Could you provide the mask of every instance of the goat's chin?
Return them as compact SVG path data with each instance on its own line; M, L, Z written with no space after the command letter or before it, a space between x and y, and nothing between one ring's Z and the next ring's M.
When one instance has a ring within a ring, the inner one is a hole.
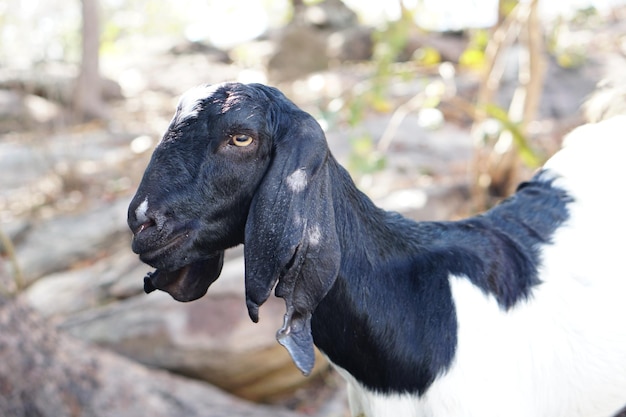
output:
M223 250L207 258L193 262L178 269L168 271L160 269L148 274L144 279L144 292L150 293L157 289L169 293L176 301L186 302L198 299L205 295L210 285L218 278L222 268L223 262Z

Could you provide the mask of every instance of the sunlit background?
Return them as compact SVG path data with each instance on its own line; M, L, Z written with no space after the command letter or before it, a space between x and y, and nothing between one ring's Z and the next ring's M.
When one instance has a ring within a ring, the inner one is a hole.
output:
M137 41L138 34L167 38L185 38L191 41L207 41L218 47L228 48L261 35L268 29L280 27L288 21L292 13L290 2L286 0L173 0L154 2L147 0L101 0L103 15L102 53L106 57L127 53L130 47L125 44ZM78 61L79 52L77 48L80 25L80 9L60 0L4 0L0 5L0 66L14 68L25 69L44 61L67 59ZM472 27L490 27L496 22L498 0L406 0L403 4L415 11L416 21L421 27L431 30L456 30ZM400 12L399 3L394 1L346 0L346 4L356 12L363 24L380 25L399 18ZM623 4L624 0L574 0L570 1L543 1L540 6L543 17L571 14L575 11L592 6L601 11L618 4Z
M23 382L25 392L40 399L68 388L92 395L120 386L120 416L153 415L128 405L183 404L189 407L222 397L206 387L215 385L244 400L239 405L252 415L258 401L276 406L258 413L272 417L285 408L313 417L346 417L345 387L320 355L314 377L304 380L274 336L284 313L284 303L272 297L264 307L260 324L251 324L245 311L242 250L230 251L221 277L200 301L180 304L159 293L144 295L142 279L149 270L130 250L126 210L152 152L169 124L180 94L198 83L227 81L264 82L277 86L321 124L334 156L349 170L358 186L382 207L418 220L457 219L495 205L559 148L563 135L579 124L611 112L626 112L626 0L542 0L526 3L513 0L326 0L94 0L99 8L100 36L97 51L99 75L78 89L83 67L81 0L0 0L0 355L17 352L12 361L0 361L0 415L12 416L2 408L4 381ZM35 327L46 330L50 341L67 334L132 359L132 364L87 348L78 357L100 361L98 390L85 383L83 363L62 353L40 348L31 331ZM33 349L2 350L4 296L22 300L40 317L28 322L17 316L13 344ZM21 365L20 358L26 364L55 362L65 372L39 375L13 370L6 363ZM88 115L76 102L77 93L98 91L99 109ZM42 417L65 415L42 406ZM166 369L177 377L154 373L153 368ZM203 382L188 390L189 378ZM538 13L539 21L530 21L530 10Z

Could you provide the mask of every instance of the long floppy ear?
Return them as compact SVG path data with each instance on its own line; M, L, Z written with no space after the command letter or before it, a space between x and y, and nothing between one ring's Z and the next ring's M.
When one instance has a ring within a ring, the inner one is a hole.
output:
M340 250L335 224L328 164L329 152L323 131L311 116L298 109L278 92L272 92L280 95L272 99L286 101L289 115L274 114L269 118L282 126L275 126L274 149L273 159L252 201L245 232L245 276L247 307L252 321L258 321L259 306L266 301L277 282L276 296L284 298L286 305L284 324L277 334L278 342L287 348L296 366L306 375L310 374L314 364L314 351L311 330L311 316L316 307L332 286L337 276L340 262Z

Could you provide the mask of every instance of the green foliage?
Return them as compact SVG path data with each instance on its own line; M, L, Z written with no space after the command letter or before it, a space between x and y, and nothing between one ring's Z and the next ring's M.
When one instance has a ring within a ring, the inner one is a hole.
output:
M349 126L353 128L363 121L365 114L367 106L365 97L365 93L361 95L358 95L351 100L350 101L347 106L347 122Z
M101 53L107 55L111 54L115 52L118 39L123 35L123 30L121 26L112 20L106 20L101 36L101 42L100 49Z
M393 64L405 49L407 45L411 31L414 26L413 14L407 9L403 7L400 19L396 21L390 22L382 29L374 32L373 37L374 44L373 59L376 65L376 70L372 82L373 86L374 101L379 100L383 97L389 84L390 78L394 75Z
M401 18L396 21L389 22L382 28L372 34L374 46L373 52L374 72L367 88L354 95L346 105L347 115L347 122L351 128L355 129L364 119L368 111L387 113L393 110L393 105L389 99L388 90L393 78L399 76L410 77L414 74L402 74L395 65L400 55L405 51L410 34L414 27L413 14L403 7ZM350 139L351 151L349 167L356 174L364 174L383 169L386 162L383 156L375 150L375 140L368 134L358 133Z
M485 60L485 56L484 51L472 48L467 48L462 54L459 59L459 63L461 67L468 69L479 70L484 67Z
M429 46L425 46L416 50L413 55L413 61L419 65L426 67L433 66L440 64L442 60L441 55L437 49Z
M518 4L520 0L500 0L499 3L499 15L503 17L508 16L515 8Z
M546 46L549 52L560 66L564 68L578 68L583 66L587 61L589 43L589 38L588 34L593 25L595 13L595 9L585 9L576 14L571 20L565 20L563 17L557 18L555 22L547 36ZM581 16L590 19L581 24ZM577 32L576 27L582 29Z
M516 148L523 163L530 168L536 168L540 166L542 161L537 152L531 147L529 138L522 132L519 124L512 121L505 110L498 106L490 102L489 104L483 105L482 108L490 118L491 117L499 122L504 130L508 131L512 136Z
M350 171L360 174L367 174L379 171L385 168L386 164L386 160L385 157L376 151L373 138L368 134L361 134L361 135L350 138L351 152L348 163Z
M485 52L489 39L489 32L485 29L478 29L471 32L470 40L466 49L461 55L459 59L459 65L463 68L474 70L483 70L486 61Z
M346 104L346 121L351 128L355 132L350 138L350 152L348 164L348 168L353 174L358 175L368 174L383 169L386 163L384 157L375 151L375 142L372 136L359 130L359 126L363 121L367 112L371 108L372 102L372 97L368 94L364 93L355 97Z

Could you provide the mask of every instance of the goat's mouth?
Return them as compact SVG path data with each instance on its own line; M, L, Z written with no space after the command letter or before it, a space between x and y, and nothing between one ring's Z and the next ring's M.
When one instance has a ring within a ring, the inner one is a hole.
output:
M144 279L144 292L150 293L157 289L164 291L170 294L175 300L185 302L195 300L205 295L209 287L218 277L221 271L223 263L223 252L221 251L210 256L206 259L199 260L172 271L157 270L147 275Z
M179 247L183 245L184 241L189 238L189 234L185 233L182 233L160 246L154 248L150 248L144 251L139 252L139 259L144 262L155 267L159 267L157 265L161 263L160 260L164 258L167 258L169 254L176 251Z
M208 288L218 277L221 271L223 260L223 251L204 251L196 242L196 231L191 228L185 228L167 239L160 239L147 228L137 231L133 240L133 250L138 254L141 261L155 268L154 272L148 274L144 279L144 292L150 293L157 289L168 293L175 299L179 301L192 301L201 297L207 292Z
M195 248L196 244L197 231L187 223L179 226L171 226L169 233L163 233L155 227L142 227L135 233L132 243L132 250L139 255L141 261L155 268L165 271L172 271L177 270L204 256L198 256L198 250Z

